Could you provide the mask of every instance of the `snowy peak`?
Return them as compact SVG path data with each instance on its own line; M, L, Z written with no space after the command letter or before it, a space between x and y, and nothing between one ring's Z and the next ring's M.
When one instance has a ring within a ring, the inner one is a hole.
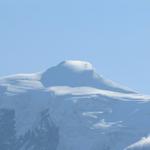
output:
M70 60L68 61L64 61L55 66L50 68L43 72L39 73L27 74L23 74L13 75L1 78L0 79L0 91L4 90L2 89L6 89L5 91L9 93L20 93L25 92L29 90L46 89L52 87L62 86L79 88L80 87L88 87L115 92L119 92L128 94L129 93L135 93L135 92L125 87L119 85L111 81L104 78L98 74L90 62L75 60Z
M53 86L71 86L75 87L80 86L94 86L96 83L94 77L94 70L91 64L88 62L76 60L71 60L67 61L64 61L53 67L45 71L42 75L41 82L42 82L44 86L48 87Z
M113 82L103 78L103 77L97 74L94 68L91 63L84 61L74 60L70 60L68 61L64 61L53 67L45 71L42 75L41 80L42 84L46 87L58 86L62 86L81 87L92 87L100 89L113 91L117 92L132 93L134 92L130 90L120 86L117 84Z

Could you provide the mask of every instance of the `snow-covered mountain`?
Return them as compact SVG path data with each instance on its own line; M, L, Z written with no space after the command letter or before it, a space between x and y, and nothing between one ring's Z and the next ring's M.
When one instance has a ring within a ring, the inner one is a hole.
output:
M79 61L64 61L57 65L43 72L31 74L20 74L8 76L0 78L0 150L150 150L150 140L149 136L150 132L150 96L140 94L135 91L117 84L98 75L93 67L89 62Z

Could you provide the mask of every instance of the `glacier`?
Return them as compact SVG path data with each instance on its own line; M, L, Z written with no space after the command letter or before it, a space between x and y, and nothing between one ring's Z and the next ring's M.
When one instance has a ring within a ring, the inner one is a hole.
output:
M41 72L30 74L21 74L6 76L0 78L0 150L146 150L150 149L149 142L150 126L149 122L150 108L150 96L141 94L138 92L107 79L97 73L95 68L89 62L77 60L69 60L59 63L59 64Z

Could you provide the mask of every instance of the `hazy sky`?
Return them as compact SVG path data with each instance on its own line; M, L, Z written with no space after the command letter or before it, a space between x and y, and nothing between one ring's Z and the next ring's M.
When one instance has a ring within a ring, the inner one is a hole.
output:
M136 89L144 93L150 94L150 68L149 70L150 62L150 0L0 0L0 76L11 74L27 72L34 72L43 70L58 63L63 60L70 59L78 59L90 61L97 68L97 72L110 79L126 85L131 88Z

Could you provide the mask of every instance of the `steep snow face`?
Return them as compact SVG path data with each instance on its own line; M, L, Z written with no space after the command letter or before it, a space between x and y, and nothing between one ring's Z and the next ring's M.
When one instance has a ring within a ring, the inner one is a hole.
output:
M131 90L130 90L127 88L120 86L117 84L111 81L105 79L97 74L95 70L91 64L87 62L77 61L65 61L58 64L58 65L47 70L42 74L41 81L45 87L56 86L67 86L78 87L85 86L98 88L106 90L121 92L128 93L135 93Z

